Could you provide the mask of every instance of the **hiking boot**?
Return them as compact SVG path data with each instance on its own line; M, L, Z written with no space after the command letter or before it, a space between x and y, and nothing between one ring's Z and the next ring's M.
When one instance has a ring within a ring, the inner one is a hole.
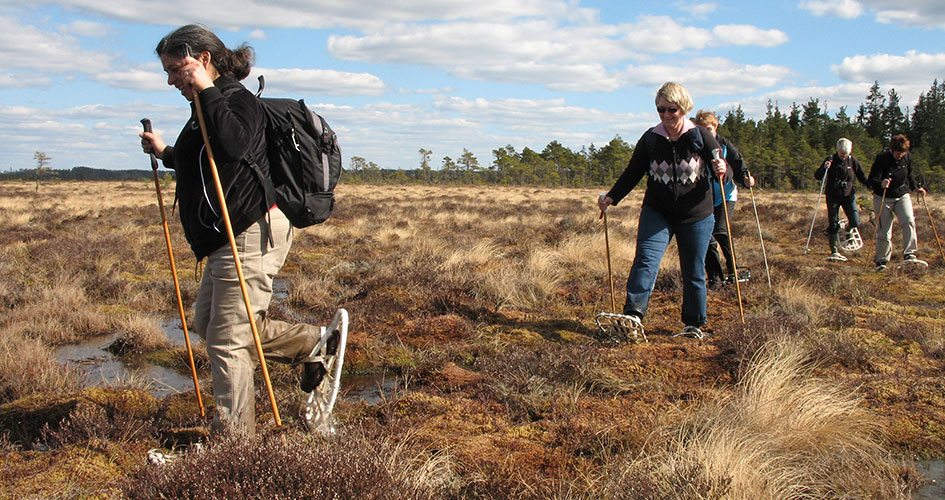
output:
M676 337L682 337L698 339L704 339L704 334L700 328L692 325L686 325L681 331L673 336Z
M827 258L828 260L843 261L847 261L848 259L844 256L838 252L834 252L829 256Z
M324 360L325 356L334 356L337 352L340 339L340 332L335 328L326 339L324 331L321 338L312 352L303 363L303 373L300 383L300 387L303 392L309 393L315 390L322 381L327 373Z
M307 362L303 363L303 371L300 383L300 387L303 392L309 393L313 391L319 386L327 372L327 370L322 362L318 361L319 362Z
M917 262L918 260L914 254L908 254L904 256L904 262Z
M884 263L878 263L875 268L876 273L877 272L881 272L886 270L887 269L887 265Z

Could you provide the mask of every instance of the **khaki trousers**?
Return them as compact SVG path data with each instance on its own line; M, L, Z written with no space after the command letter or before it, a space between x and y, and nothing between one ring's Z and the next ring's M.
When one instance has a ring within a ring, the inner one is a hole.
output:
M911 199L911 195L907 193L897 198L883 198L874 194L873 198L874 208L874 213L879 214L877 224L875 244L875 263L884 264L889 262L892 251L891 239L892 235L893 213L900 224L902 236L903 255L914 255L917 251L917 242L913 206Z
M230 245L226 244L209 255L195 302L194 330L205 340L211 368L213 394L217 411L212 427L216 431L225 426L233 426L253 436L255 431L254 392L253 374L259 361ZM294 324L268 319L267 313L272 293L273 279L284 263L292 242L293 228L285 216L277 207L264 217L235 238L244 277L266 359L287 363L299 362L313 350L320 337L320 328L305 324ZM273 241L270 247L269 239L270 229Z

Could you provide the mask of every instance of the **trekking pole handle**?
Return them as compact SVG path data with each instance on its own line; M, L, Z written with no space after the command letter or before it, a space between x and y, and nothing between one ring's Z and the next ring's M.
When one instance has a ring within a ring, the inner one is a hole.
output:
M152 133L152 125L150 119L147 118L143 118L140 120L143 126L144 132ZM156 157L153 152L149 153L150 157L152 170L158 170L158 165ZM152 150L153 148L153 142L152 144Z
M601 204L603 204L605 199L607 198L607 194L604 192L600 192L599 195L599 209ZM604 218L606 214L607 208L609 208L609 204L607 207L601 209L600 213L599 218Z

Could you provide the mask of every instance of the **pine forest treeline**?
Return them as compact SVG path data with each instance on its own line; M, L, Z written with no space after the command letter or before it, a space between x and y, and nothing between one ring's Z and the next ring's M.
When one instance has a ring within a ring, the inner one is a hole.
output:
M719 133L732 140L742 154L761 187L778 190L818 189L812 172L826 157L834 152L837 139L845 136L854 142L854 154L868 172L874 157L886 147L892 134L906 134L912 144L913 162L924 184L934 192L945 192L945 83L936 80L927 92L920 96L914 108L903 111L900 97L894 88L884 92L876 81L863 102L855 112L842 107L831 115L826 103L815 97L803 104L794 103L786 110L769 101L765 117L757 121L746 118L740 107L719 116L720 122ZM443 183L568 186L575 187L611 185L624 169L631 155L634 145L617 136L604 146L589 145L575 152L553 140L540 153L527 147L518 152L510 145L493 150L491 163L485 166L467 149L457 158L443 157L435 167L434 152L421 147L419 151L419 168L411 170L393 170L383 169L361 157L352 157L345 174L345 182L416 183Z

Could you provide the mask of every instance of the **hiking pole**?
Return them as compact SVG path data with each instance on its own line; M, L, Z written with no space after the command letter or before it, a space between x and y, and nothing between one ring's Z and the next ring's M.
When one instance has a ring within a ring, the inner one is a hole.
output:
M804 256L808 253L809 249L809 245L811 238L814 225L819 207L820 199L824 192L825 185L827 178L829 169L831 165L831 161L828 159L825 163L826 166L822 183L818 197L815 203L815 207L814 214L812 220L808 238L805 247Z
M943 262L945 262L945 249L943 249L942 243L940 239L930 210L927 202L925 193L922 194L922 199L929 217L931 226L939 249L943 259Z
M168 255L175 288L177 302L192 376L196 395L201 417L205 417L205 411L201 396L192 347L189 336L185 312L183 304L170 235L169 228L164 207L159 178L157 172L158 166L156 157L152 151L150 158L158 203L160 210ZM152 127L149 118L142 118L141 122L145 132L152 133Z
M876 262L876 258L878 254L878 247L876 242L878 231L878 227L880 226L882 214L884 210L885 197L887 192L888 186L884 187L879 208L878 214L876 214L876 220L874 224L873 242L874 244L874 256L873 261Z
M248 292L230 219L228 212L224 193L212 151L198 94L194 88L193 98L210 168L216 189L227 234L231 248L243 298L253 336L256 349L269 398L273 411L274 418L277 428L282 426L261 342Z
M731 231L730 222L727 210L727 206L723 179L721 175L717 174L720 191L720 197L722 201L729 247L732 259L732 264L740 314L741 322L745 324L745 320L737 265L733 244L733 236ZM721 149L712 149L713 159L720 160Z
M753 209L756 220L756 224L758 228L759 236L763 257L763 259L766 271L767 282L770 290L771 284L770 275L764 242L759 218L753 194L753 190L751 186L749 186L750 198L752 202ZM750 172L746 169L745 174L746 179L751 177Z
M603 220L605 239L605 245L607 261L608 276L610 288L610 296L612 308L612 313L616 314L617 312L616 307L614 283L611 264L611 256L609 242L609 236L606 209L600 213ZM602 200L607 195L601 192L600 196Z

